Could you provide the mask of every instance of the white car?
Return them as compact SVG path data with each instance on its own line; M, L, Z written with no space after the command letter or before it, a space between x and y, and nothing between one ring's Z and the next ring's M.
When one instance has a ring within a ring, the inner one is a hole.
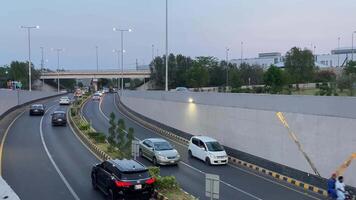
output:
M70 105L70 101L69 97L64 96L66 97L61 97L59 101L59 104L62 105Z
M228 157L224 149L219 143L218 141L212 138L205 136L193 136L190 140L188 148L188 153L190 157L195 157L206 162L209 165L214 165L227 164L228 162Z
M92 96L92 100L99 100L99 102L101 98L99 94L97 93L96 93Z

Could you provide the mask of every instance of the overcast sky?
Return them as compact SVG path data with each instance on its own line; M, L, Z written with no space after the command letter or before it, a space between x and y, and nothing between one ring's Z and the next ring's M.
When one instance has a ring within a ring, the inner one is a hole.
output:
M96 69L95 52L95 46L99 45L99 63L101 69L109 69L117 67L117 58L112 50L120 47L120 33L111 31L113 27L126 28L132 28L134 32L125 34L125 64L127 68L134 68L136 59L142 64L147 64L151 59L151 45L155 45L155 53L163 54L165 37L165 0L62 0L58 1L48 0L2 0L0 4L0 65L8 64L13 60L27 60L28 51L27 34L25 30L19 28L20 25L39 25L41 29L32 31L32 59L37 68L40 64L40 46L45 47L45 58L49 61L45 64L50 68L55 69L57 64L56 55L50 48L64 48L65 50L61 55L61 65L66 69ZM331 49L337 47L337 38L341 37L341 46L351 46L351 34L356 28L356 0L200 0L169 0L169 35L169 52L178 53L194 57L199 56L213 56L223 59L225 55L225 48L230 47L230 58L240 58L241 49L240 42L244 41L244 57L256 57L259 52L267 52L276 51L284 53L294 46L310 48L312 44L316 46L316 53L329 53Z

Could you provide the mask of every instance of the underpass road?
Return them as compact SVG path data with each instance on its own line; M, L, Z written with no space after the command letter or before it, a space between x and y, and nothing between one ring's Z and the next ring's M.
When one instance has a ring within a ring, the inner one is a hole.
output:
M191 167L180 164L177 166L161 166L161 175L168 176L172 175L176 177L178 181L184 190L191 194L200 199L206 199L205 194L205 175L198 171L191 168ZM84 105L83 111L84 117L92 123L92 125L96 130L107 134L109 126L108 120L101 112L99 108L99 102L90 100ZM220 191L223 196L221 199L231 199L252 200L256 200L261 199L251 194L247 194L240 192L233 188L225 185L220 185ZM126 126L135 128L135 136L141 139L149 137L141 134L146 134L138 127L125 119ZM142 162L145 166L152 166L152 163L147 160L142 158L138 158L138 161ZM111 106L110 112L114 111L117 118L122 116ZM153 137L157 137L157 135L153 133L149 132L149 136ZM110 95L108 97L104 99L110 99Z
M218 174L223 182L220 184L222 199L269 199L274 200L287 198L291 200L323 199L323 197L316 194L307 192L293 186L262 175L259 175L247 169L233 166L232 165L218 166L208 166L203 162L196 159L188 158L187 147L174 141L170 141L181 154L183 164L179 164L179 169L176 169L178 175L176 177L186 191L196 196L197 192L191 187L194 187L193 183L185 182L181 182L181 176L185 176L180 172L187 167L192 168L189 170L200 171L208 173ZM94 128L96 124L100 130L105 130L106 125L106 133L109 126L106 117L102 116L99 117L99 114L108 116L113 111L117 117L125 119L126 127L133 127L135 130L135 137L142 139L153 137L163 137L147 129L140 126L128 119L120 113L115 105L115 96L112 94L106 94L101 103L101 112L98 106L99 103L91 101L87 103L84 109L87 114L91 115L91 117L97 116L97 118L90 118L90 116L86 116L93 122ZM203 183L201 188L205 189L204 176L203 174L196 174L196 177ZM228 191L224 192L224 188L229 188L232 192L231 197ZM243 194L241 198L237 198L237 194ZM238 189L251 195L250 196L242 193ZM201 195L205 195L200 193L198 196L202 199ZM102 123L95 123L95 121L99 121ZM106 122L102 121L105 119Z
M90 171L93 164L99 162L81 143L73 134L69 127L52 127L50 114L56 110L67 110L68 106L58 106L58 98L54 101L53 99L44 104L49 111L43 117L42 127L40 128L41 116L29 116L28 110L21 115L14 123L10 129L4 145L2 164L2 174L4 178L19 196L23 200L39 200L43 199L60 200L68 200L75 199L73 195L68 188L51 162L49 155L50 155L59 170L68 182L70 186L78 196L78 199L86 200L97 199L106 199L98 192L93 190L91 186ZM44 141L49 153L48 155L41 140L41 128Z

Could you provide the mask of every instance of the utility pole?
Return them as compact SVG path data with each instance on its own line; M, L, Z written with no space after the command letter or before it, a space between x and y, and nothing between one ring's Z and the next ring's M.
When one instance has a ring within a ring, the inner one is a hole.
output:
M152 62L154 59L154 44L152 44Z
M138 59L136 59L136 71L138 71Z

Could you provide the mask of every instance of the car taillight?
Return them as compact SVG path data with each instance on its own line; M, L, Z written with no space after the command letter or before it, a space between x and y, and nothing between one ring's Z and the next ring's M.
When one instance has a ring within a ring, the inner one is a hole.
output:
M130 182L116 181L115 182L116 186L119 187L130 187L132 184Z
M153 184L155 182L155 178L151 178L145 181L147 182L144 183L149 184Z

